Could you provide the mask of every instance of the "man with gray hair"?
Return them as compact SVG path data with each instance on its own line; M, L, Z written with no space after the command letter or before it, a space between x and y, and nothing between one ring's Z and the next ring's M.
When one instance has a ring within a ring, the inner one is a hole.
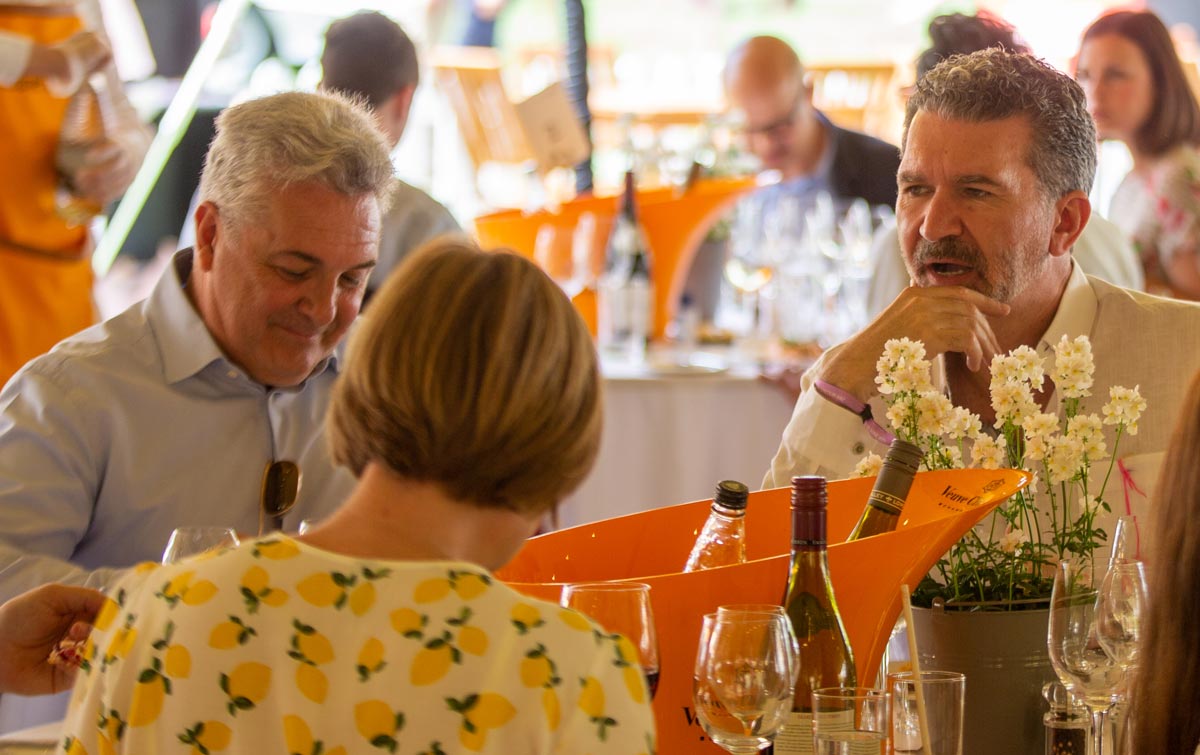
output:
M120 568L159 557L174 527L226 526L242 533L327 514L352 486L351 476L331 463L321 422L339 366L335 348L356 316L377 255L381 214L386 211L394 178L386 143L367 110L339 95L290 92L239 104L222 112L202 174L195 247L178 253L149 298L112 319L72 337L23 368L0 394L0 602L47 581L106 586ZM274 496L263 470L298 469L303 481L295 505L286 515L264 510Z
M881 454L886 450L871 416L882 418L886 412L875 383L875 366L888 339L904 337L922 341L934 365L934 385L991 427L996 416L989 399L990 358L1024 344L1046 357L1062 336L1088 335L1095 355L1095 395L1083 399L1080 412L1098 412L1110 385L1139 386L1148 404L1137 435L1123 436L1120 449L1125 456L1163 451L1190 378L1200 366L1200 306L1152 297L1085 275L1069 254L1092 213L1088 197L1096 167L1096 134L1082 90L1072 79L1029 55L994 48L945 60L918 83L907 107L898 182L897 222L905 264L913 282L867 328L827 352L804 377L801 394L764 486L784 486L794 473L847 477L868 449ZM1056 411L1060 398L1050 383L1039 398L1043 411Z

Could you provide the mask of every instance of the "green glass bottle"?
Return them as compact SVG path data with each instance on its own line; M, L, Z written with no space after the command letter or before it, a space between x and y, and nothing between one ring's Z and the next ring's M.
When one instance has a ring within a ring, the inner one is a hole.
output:
M792 712L774 743L774 755L810 754L813 750L811 694L813 690L828 687L854 687L857 681L853 656L837 606L829 573L826 545L826 480L818 476L800 476L792 478L792 558L784 606L793 626L800 647L799 674L795 687Z

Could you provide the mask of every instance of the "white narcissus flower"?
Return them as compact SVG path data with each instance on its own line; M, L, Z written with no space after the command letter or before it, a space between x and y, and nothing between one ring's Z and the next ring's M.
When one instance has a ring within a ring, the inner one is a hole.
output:
M953 415L954 407L949 398L942 394L935 392L922 393L916 403L918 432L922 435L940 436L946 434L946 427Z
M1077 440L1090 461L1096 461L1107 457L1107 451L1101 419L1094 414L1078 415L1068 420L1067 435Z
M1027 440L1036 437L1045 439L1059 430L1059 419L1056 414L1037 412L1026 415L1022 418L1020 424L1025 433Z
M1068 398L1084 397L1090 395L1090 389L1093 383L1094 365L1090 343L1086 336L1080 336L1071 341L1065 334L1054 348L1056 356L1052 376L1055 385L1061 396Z
M902 338L886 341L883 353L877 361L875 381L881 394L885 395L910 391L922 392L929 389L931 382L930 375L931 363L925 359L925 348L923 342Z
M1042 435L1030 435L1025 438L1024 457L1026 461L1039 461L1045 458L1049 448L1047 440L1050 436Z
M1022 345L1011 351L1009 356L1015 366L1018 378L1027 382L1036 390L1040 390L1044 383L1045 376L1044 361L1032 347Z
M991 402L996 415L995 428L1001 428L1006 421L1011 421L1015 424L1019 424L1022 418L1037 411L1037 405L1027 384L1020 382L1010 382L995 387L991 392Z
M959 448L955 446L944 446L943 451L949 461L949 469L959 469L963 468L963 459L962 454Z
M974 439L981 435L981 423L978 416L963 407L952 407L950 415L945 424L945 432L948 437L955 440L966 438Z
M1070 436L1056 436L1048 440L1049 451L1046 463L1049 470L1050 484L1054 485L1071 480L1077 472L1082 462L1083 454L1083 448L1077 439Z
M1002 435L996 439L983 435L975 440L971 450L971 460L972 466L984 469L998 469L1006 465L1006 440Z
M1021 529L1009 529L1000 539L998 544L1001 549L1008 553L1013 553L1026 543L1030 541L1029 535Z
M1103 406L1104 424L1115 425L1125 424L1128 434L1136 434L1136 424L1148 403L1140 396L1139 386L1135 385L1132 389L1121 386L1112 386L1109 391L1110 401Z
M854 470L854 476L859 477L870 477L878 475L882 465L882 457L872 452L859 461Z

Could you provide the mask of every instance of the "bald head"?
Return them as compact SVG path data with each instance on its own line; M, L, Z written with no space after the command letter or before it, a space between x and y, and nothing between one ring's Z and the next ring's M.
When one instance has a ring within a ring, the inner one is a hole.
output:
M724 75L725 90L731 101L738 101L748 96L759 96L784 90L793 93L801 86L804 72L799 57L787 43L777 37L767 36L756 36L743 41L728 55Z
M747 149L760 159L764 168L780 171L784 180L811 174L818 162L825 144L823 129L811 105L811 90L805 86L803 67L795 51L783 40L769 36L757 36L742 42L728 56L724 76L726 96L730 107L741 116Z

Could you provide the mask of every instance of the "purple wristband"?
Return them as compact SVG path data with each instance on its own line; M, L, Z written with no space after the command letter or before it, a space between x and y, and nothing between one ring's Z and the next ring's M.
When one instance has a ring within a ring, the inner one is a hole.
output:
M823 380L818 379L814 383L814 387L817 393L829 401L843 408L860 417L868 434L877 441L889 446L895 440L895 436L879 424L874 418L869 404L864 403L846 391Z

